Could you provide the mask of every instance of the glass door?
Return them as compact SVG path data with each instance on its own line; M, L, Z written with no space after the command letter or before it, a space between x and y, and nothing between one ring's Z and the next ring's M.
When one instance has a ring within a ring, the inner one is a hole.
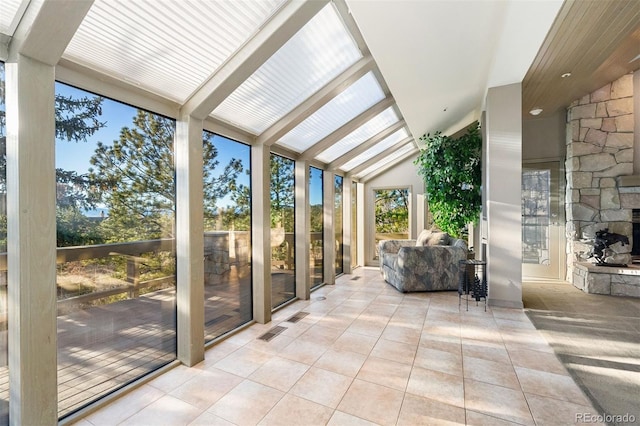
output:
M562 213L561 192L559 177L560 173L560 166L558 162L551 163L536 163L523 165L522 178L522 247L523 277L529 279L564 279L564 263L563 236L564 222Z

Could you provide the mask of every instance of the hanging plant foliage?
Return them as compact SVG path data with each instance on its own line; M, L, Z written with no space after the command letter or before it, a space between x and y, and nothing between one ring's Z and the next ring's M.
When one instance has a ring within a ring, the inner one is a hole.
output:
M478 123L474 123L463 136L455 139L437 132L433 135L425 134L420 139L425 145L414 162L418 167L419 174L423 177L428 198L429 208L437 227L453 236L461 237L468 223L477 223L481 210L482 199L481 194L481 162L482 140Z

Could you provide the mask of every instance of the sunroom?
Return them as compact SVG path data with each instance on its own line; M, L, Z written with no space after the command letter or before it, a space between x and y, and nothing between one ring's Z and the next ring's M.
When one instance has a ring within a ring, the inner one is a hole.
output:
M631 62L559 90L553 77L563 61L545 63L564 43L554 36L565 20L574 20L582 13L563 1L413 2L329 0L198 0L0 0L0 142L4 151L0 173L0 305L3 322L0 422L8 424L70 423L178 365L191 368L205 360L205 352L253 325L269 327L274 316L340 282L365 278L362 271L378 265L376 242L388 238L412 238L430 226L428 195L413 163L421 147L420 135L440 131L451 136L480 121L483 132L483 214L478 226L469 230L468 243L487 264L491 308L522 310L522 277L547 273L523 264L522 172L550 162L557 174L564 157L564 116L568 103L638 68ZM565 280L565 258L557 252L565 240L554 239L554 279ZM384 229L376 227L380 204L401 219ZM630 32L628 18L606 37L621 45ZM549 110L531 122L528 111L538 106ZM633 17L640 14L636 6L619 2ZM586 70L598 67L606 58L582 66ZM545 90L556 90L557 99L546 99Z

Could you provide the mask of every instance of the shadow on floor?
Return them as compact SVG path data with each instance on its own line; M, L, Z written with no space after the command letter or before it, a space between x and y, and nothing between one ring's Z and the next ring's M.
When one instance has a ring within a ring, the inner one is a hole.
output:
M640 424L640 299L605 295L586 294L566 282L524 282L523 287L523 299L525 311L537 329L541 331L569 372L589 397L600 414L609 416L606 420L608 424Z

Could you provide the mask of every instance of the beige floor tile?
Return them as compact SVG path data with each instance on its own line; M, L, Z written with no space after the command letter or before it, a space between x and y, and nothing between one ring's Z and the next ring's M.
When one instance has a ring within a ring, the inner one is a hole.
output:
M241 345L225 340L215 344L213 347L205 351L205 360L195 366L197 368L201 368L205 369L214 364L228 355L241 347Z
M382 321L376 321L371 319L367 319L359 317L348 327L346 331L364 335L376 337L376 338L380 337L386 326L386 322Z
M339 403L351 384L353 380L352 378L327 370L315 367L311 367L305 374L293 387L289 393L331 408L336 408Z
M331 418L327 424L327 426L376 426L377 424L349 414L336 410Z
M444 404L442 402L416 396L410 394L406 394L402 405L397 425L402 426L431 425L461 425L465 424L465 410L462 408Z
M407 392L414 395L442 402L451 405L459 407L464 407L464 389L461 377L447 374L436 371L414 367L409 380L407 388Z
M554 353L552 348L537 330L513 329L501 331L503 343L508 351L523 350L530 350L550 353Z
M328 350L322 355L314 365L316 367L321 368L341 374L352 378L356 376L367 358L365 355L348 351L344 351Z
M195 407L181 400L171 396L165 395L142 409L119 424L124 426L157 425L174 426L180 424L189 424L201 414L202 410Z
M387 340L408 344L416 347L420 340L421 334L421 329L402 326L394 325L389 324L382 333L381 338Z
M462 350L463 356L478 358L501 363L509 364L511 361L508 353L503 343L490 342L472 339L462 339Z
M279 356L306 364L311 365L320 358L321 355L329 348L325 345L318 344L307 340L295 339L292 343L285 347L279 354Z
M558 359L555 354L544 352L525 350L517 350L508 352L514 367L521 367L563 375L569 375L566 369Z
M586 421L587 417L592 418L599 415L592 407L572 403L568 401L555 399L529 394L524 394L527 400L534 419L537 426L573 425L586 424L584 423L595 424L590 421Z
M209 407L225 394L243 381L241 377L219 370L210 369L202 372L202 374L192 378L171 392L170 395L182 400L203 410Z
M463 376L462 357L459 353L454 353L446 351L428 348L422 346L418 348L414 363L414 366L437 371L448 374L455 375L462 377Z
M512 426L516 425L516 423L489 415L482 413L477 412L470 410L466 410L466 425L471 426ZM563 426L561 425L555 425L558 426Z
M405 392L411 371L411 366L406 364L398 363L397 362L371 356L365 361L356 378L395 389Z
M501 318L495 318L496 323L501 330L516 329L522 329L535 330L535 328L530 321L521 321L509 319Z
M282 351L284 348L294 341L295 338L288 335L283 335L282 333L267 341L256 339L249 342L242 347L245 349L249 349L258 351L266 353L271 355L275 355Z
M436 321L430 320L428 316L425 321L425 325L423 327L423 331L429 334L455 337L459 338L461 336L460 325L456 323L447 321L437 320Z
M149 385L145 385L132 391L103 408L89 415L86 419L96 426L104 426L117 424L141 410L143 408L165 395L163 391Z
M183 365L179 365L156 378L150 381L148 384L166 393L170 392L192 378L202 373L203 370L189 368Z
M271 410L284 395L284 393L277 390L249 380L245 380L210 407L207 411L215 415L238 425L255 425Z
M261 425L288 426L299 424L303 424L306 426L315 426L313 425L324 426L329 420L333 413L333 409L287 393L265 417L259 424Z
M189 423L189 426L235 426L234 424L211 413L206 411L193 421L194 422Z
M369 336L346 331L333 343L332 349L360 353L368 356L379 339L377 337Z
M372 356L402 363L412 365L417 351L417 345L413 345L391 341L390 340L380 339L376 344L370 354Z
M515 370L524 392L537 395L568 401L582 405L589 406L590 402L570 376L551 373L520 367L515 367Z
M309 369L309 365L283 358L278 357L274 357L259 368L248 377L253 381L275 388L286 393L305 373Z
M338 407L338 410L381 425L391 425L396 423L403 399L403 392L398 391L390 388L356 379L351 385Z
M465 409L481 413L507 421L524 425L535 425L526 400L521 390L512 389L486 383L465 379L464 386L465 390L464 397Z
M496 385L506 387L513 389L520 389L520 384L513 368L510 364L501 363L473 357L464 357L463 362L464 378Z
M242 347L213 365L217 368L242 377L247 377L250 375L266 362L271 359L271 355L264 352Z
M456 354L461 354L461 340L459 336L442 335L429 333L426 331L422 331L419 346L439 350L445 351Z
M319 322L311 327L301 335L298 339L306 340L315 343L323 345L328 346L332 345L340 336L344 331L346 327L342 329L324 326Z

